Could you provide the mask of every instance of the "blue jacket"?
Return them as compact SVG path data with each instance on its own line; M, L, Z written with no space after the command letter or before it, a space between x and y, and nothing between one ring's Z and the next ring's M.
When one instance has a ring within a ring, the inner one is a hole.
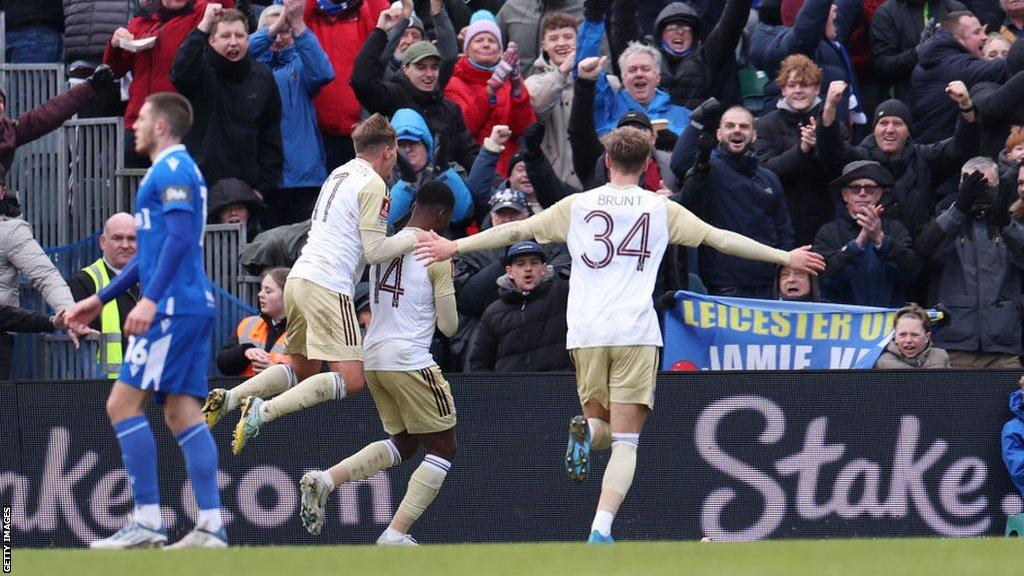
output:
M953 80L961 80L969 90L976 84L982 82L1002 82L1006 72L1005 59L983 60L970 53L949 33L941 29L919 48L918 62L912 73L910 97L913 117L912 133L916 142L925 144L939 141L952 135L957 122L958 106L945 92L946 85Z
M250 36L249 54L252 58L265 64L271 69L279 89L282 107L281 130L284 155L284 167L279 188L319 188L327 178L326 162L321 135L318 127L312 99L322 87L334 79L334 70L327 56L313 33L309 31L295 37L293 46L276 53L270 49L273 40L267 35L267 29L261 29Z
M629 110L643 111L651 119L666 119L670 122L668 129L678 136L689 123L690 112L688 108L673 104L668 93L660 89L656 90L654 99L645 107L633 99L623 87L615 91L607 80L607 76L603 71L596 82L594 105L594 119L598 135L603 136L616 127L620 117ZM579 29L577 45L577 64L585 58L600 55L600 45L604 30L603 22L584 20Z
M810 58L821 68L823 73L820 95L824 101L830 81L841 80L855 87L851 65L841 45L825 38L825 28L833 0L806 0L800 8L793 26L774 26L763 24L758 25L751 39L749 58L752 64L766 73L769 78L776 78L782 60L792 54L803 54ZM765 86L765 111L775 110L775 102L780 95L780 90L774 81ZM848 110L849 90L840 103L838 110ZM845 125L847 116L840 114L839 118Z
M462 177L451 167L434 166L433 161L435 157L435 140L424 118L417 112L409 108L403 108L396 111L390 122L396 131L398 140L420 140L427 148L427 167L415 176L415 180L409 181L407 176L399 178L391 189L391 204L389 216L389 224L394 225L408 213L414 201L417 185L425 181L432 180L442 181L448 185L455 198L455 205L453 209L452 221L458 223L466 220L473 215L473 199ZM396 172L402 176L401 170L396 167Z
M696 215L713 226L741 234L764 244L787 251L793 248L794 235L781 182L775 173L759 165L755 154L751 151L742 155L734 155L717 148L712 155L709 172L703 173L695 169L686 178L681 195L682 204ZM776 268L774 264L755 262L721 253L702 246L699 251L699 266L701 278L709 288L744 287L770 288L775 280ZM688 149L697 149L687 143L697 139L699 130L690 124L677 143L675 156ZM673 170L679 166L673 157Z
M1020 390L1016 390L1009 395L1009 408L1015 417L1005 423L1002 430L1001 439L1003 460L1013 483L1019 492L1024 496L1024 393Z

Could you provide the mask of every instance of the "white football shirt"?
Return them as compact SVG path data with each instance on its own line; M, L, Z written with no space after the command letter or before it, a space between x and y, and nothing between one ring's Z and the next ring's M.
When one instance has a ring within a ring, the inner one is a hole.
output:
M311 228L306 243L288 278L303 278L335 292L352 297L354 284L361 275L365 264L360 229L386 232L388 215L390 208L390 195L384 182L369 163L358 157L334 170L322 186L311 219Z
M370 304L372 315L370 326L364 340L364 365L366 370L395 371L408 371L426 368L435 364L429 350L436 325L436 312L435 299L454 293L450 262L438 262L427 267L415 259L411 252L400 257L371 266L370 279ZM415 234L412 229L404 229L396 235Z

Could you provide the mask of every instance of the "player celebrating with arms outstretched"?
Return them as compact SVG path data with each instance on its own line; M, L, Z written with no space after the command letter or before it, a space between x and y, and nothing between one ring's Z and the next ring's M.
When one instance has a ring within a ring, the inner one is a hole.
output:
M445 261L424 266L409 253L373 267L371 274L371 321L365 343L367 381L388 439L373 443L328 470L306 473L299 483L302 497L301 520L311 534L320 534L327 497L336 485L364 479L411 458L423 443L428 454L411 476L406 494L389 526L376 542L382 545L417 545L407 531L435 497L450 468L456 449L456 414L450 388L430 354L430 348L435 326L446 336L452 336L459 327L451 265ZM426 183L417 191L411 217L406 227L395 236L415 237L416 231L440 231L447 227L454 205L454 195L445 184L434 181Z
M199 511L195 529L172 547L226 547L227 539L222 523L217 482L217 448L203 420L199 400L207 395L207 372L214 312L214 299L204 269L202 243L206 213L207 190L203 176L181 142L192 123L192 110L186 98L174 93L157 93L147 98L134 125L136 152L150 157L152 164L142 181L135 200L138 252L117 278L97 294L77 303L67 315L72 326L85 327L101 312L103 305L139 282L142 298L126 318L124 333L130 336L121 370L107 400L107 412L116 433L135 502L133 521L112 536L90 543L91 548L114 549L163 546L167 539L160 520L155 439L144 411L151 395L164 404L165 421L175 435L185 459Z
M522 221L505 224L455 242L438 237L417 245L416 256L430 263L464 253L491 249L534 237L539 242L567 242L573 261L567 312L567 346L575 363L578 391L584 416L572 418L566 461L567 473L578 482L587 476L590 449L611 448L611 456L603 478L601 494L589 539L593 543L612 542L611 524L633 480L640 433L649 411L653 408L658 347L663 343L652 299L657 274L667 243L689 246L705 244L727 254L782 265L814 274L824 269L823 258L805 246L787 253L764 245L743 236L708 225L680 205L636 185L649 163L650 146L648 135L632 127L622 127L608 134L605 163L610 176L608 185L565 198L538 215Z
M352 135L357 157L335 169L323 185L312 215L309 236L299 258L292 268L285 286L284 299L288 330L285 352L291 357L291 365L278 363L231 390L211 390L203 409L211 429L226 412L241 404L242 408L232 441L232 450L236 455L269 421L329 400L339 400L360 392L364 386L363 355L360 329L352 299L354 285L362 275L364 265L385 262L412 250L417 238L429 239L427 232L385 238L391 199L385 181L398 159L396 132L383 115L375 114L355 127ZM319 373L323 360L328 363L331 372ZM267 402L262 398L277 395Z

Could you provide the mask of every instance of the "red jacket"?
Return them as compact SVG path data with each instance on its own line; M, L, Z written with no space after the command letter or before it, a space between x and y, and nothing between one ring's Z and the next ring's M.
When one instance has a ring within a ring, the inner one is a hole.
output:
M93 98L95 94L89 83L85 82L55 96L37 107L23 113L15 119L0 115L0 162L6 170L10 170L16 150L19 146L26 144L56 129L75 114Z
M506 125L510 128L512 137L505 145L505 149L499 160L497 171L503 178L507 176L508 163L518 148L518 139L523 136L527 127L536 121L525 84L519 98L512 98L510 82L506 82L495 95L497 103L491 104L486 89L487 80L493 75L491 71L479 69L471 64L465 56L460 56L456 63L453 74L444 91L445 97L455 102L461 110L468 129L479 145L487 138L495 125Z
M207 5L207 0L195 0L192 12L162 22L155 13L148 16L138 16L131 19L125 28L137 39L156 37L156 42L150 49L134 53L114 46L108 41L102 60L111 67L116 77L121 77L129 72L133 74L125 116L125 129L131 129L146 98L151 94L159 92L176 92L169 75L175 54L189 32L196 28L202 19ZM234 6L234 0L219 0L226 9Z
M316 9L317 0L307 0L305 12L305 22L316 36L331 62L335 75L334 80L324 86L313 100L316 110L318 125L323 133L336 136L350 136L354 126L360 119L360 105L350 84L355 61L360 49L375 27L380 13L391 6L389 0L365 0L354 15L338 18Z

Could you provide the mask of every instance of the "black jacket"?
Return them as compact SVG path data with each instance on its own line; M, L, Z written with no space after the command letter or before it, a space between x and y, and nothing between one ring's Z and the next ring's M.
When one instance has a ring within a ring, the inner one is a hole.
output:
M64 29L64 15L61 0L0 0L0 8L5 14L5 24L8 31L33 23L45 24L61 31Z
M971 89L972 101L985 119L980 148L980 154L994 158L1004 149L1006 140L1013 126L1024 125L1024 71L1019 71L1002 84L991 82L980 82Z
M709 171L692 170L684 182L680 202L696 215L713 226L741 234L767 245L787 251L793 248L793 231L782 186L775 173L760 165L752 151L741 155L730 154L718 148L711 159ZM738 287L770 289L775 279L775 266L767 263L755 262L724 254L707 247L700 247L699 252L699 267L701 278L710 291L730 287ZM697 129L691 125L687 127L680 140L682 148L684 139L695 138Z
M467 128L460 110L454 102L444 97L442 91L452 71L451 63L443 63L441 76L434 91L424 92L414 87L402 73L397 74L390 80L384 80L385 66L381 61L381 56L387 43L387 34L376 27L363 45L356 58L350 84L363 107L372 113L379 113L390 118L398 109L405 108L413 109L423 116L434 137L436 151L433 156L435 165L447 166L449 162L456 162L469 171L479 150L479 146Z
M887 0L876 9L871 22L870 35L871 40L870 44L873 68L883 87L894 86L895 97L906 102L910 101L911 74L918 60L917 47L924 28L924 0ZM966 9L961 3L955 0L930 0L928 4L929 16L937 22L951 12Z
M0 333L7 332L49 332L55 330L50 317L43 314L13 306L0 304Z
M820 228L814 241L814 250L825 258L826 268L821 277L821 286L829 302L884 307L900 307L906 302L905 289L913 282L921 268L920 259L914 250L912 239L904 226L897 220L882 218L882 227L885 237L881 246L876 248L870 239L863 248L854 243L862 228L853 220L848 211L844 212Z
M119 27L125 27L129 17L129 8L130 0L63 0L65 19L65 63L80 60L97 63L102 62L105 47L110 41L113 32Z
M693 109L709 97L714 96L728 106L741 103L735 52L751 10L752 0L732 0L726 4L718 23L705 36L700 29L701 17L688 3L674 2L662 9L655 21L653 43L660 48L662 56L660 88L668 93L675 104ZM611 32L612 55L616 61L630 40L640 40L643 36L637 12L637 0L620 0L614 3ZM659 31L666 20L680 18L688 22L694 29L694 39L689 52L683 56L673 55L662 47Z
M97 293L96 286L92 279L83 269L79 271L71 277L68 284L75 302L83 300ZM116 297L122 332L128 314L138 302L140 297L138 284ZM111 281L115 278L117 274L104 262L107 274ZM100 318L98 316L89 326L94 329L100 330Z
M569 371L573 368L566 346L568 282L560 279L545 278L532 292L520 292L506 275L498 280L499 300L490 305L481 318L475 343L470 354L470 371L519 372Z
M236 332L228 342L217 352L216 359L218 370L226 376L233 376L242 374L249 366L251 362L245 355L246 350L256 347L252 344L239 344L239 340ZM270 352L280 337L287 330L287 319L275 324L271 321L269 317L261 314L262 319L268 324L267 340L263 350Z
M961 80L968 89L981 82L1003 82L1006 66L1004 59L985 61L968 52L951 34L941 29L921 47L918 62L912 73L910 100L913 116L912 132L916 141L925 144L937 142L952 135L958 113L958 105L944 92L948 83L955 80Z
M817 138L819 154L826 163L838 169L848 163L859 160L875 160L888 169L894 180L894 185L883 194L881 202L885 207L887 217L899 219L914 237L931 217L938 200L937 188L943 181L958 173L963 163L977 154L981 133L981 116L976 113L975 122L968 122L959 114L953 136L932 144L920 144L909 138L900 156L892 156L885 154L878 148L873 135L866 137L859 146L853 146L843 141L836 122L827 128L819 123Z
M235 177L243 180L256 190L266 193L277 189L283 167L283 153L280 128L282 108L278 87L271 71L267 66L248 57L233 63L216 53L208 44L209 35L197 29L190 32L176 53L170 74L171 80L180 93L188 98L194 110L194 123L183 141L200 167L209 187L222 178Z
M794 232L795 246L810 244L819 228L836 215L836 200L827 187L832 175L820 158L816 147L805 155L800 149L800 125L807 125L813 115L820 123L820 107L816 105L806 112L799 113L786 108L785 99L780 99L777 109L757 119L755 123L757 138L753 146L761 165L777 174L785 192L786 202Z

